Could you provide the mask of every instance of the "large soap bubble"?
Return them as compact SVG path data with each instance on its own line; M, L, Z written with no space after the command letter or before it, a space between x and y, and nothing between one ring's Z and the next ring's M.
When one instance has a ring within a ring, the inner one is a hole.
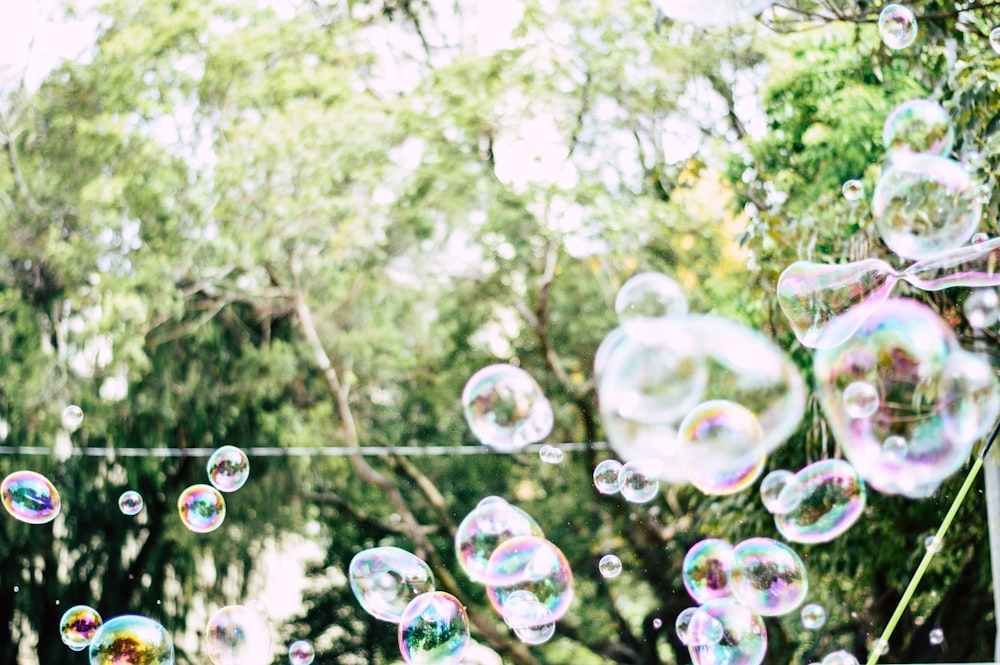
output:
M89 647L89 655L90 665L174 665L175 661L174 645L169 634L161 624L152 619L136 615L121 615L113 618L102 624L94 635Z
M206 469L209 480L214 487L223 492L233 492L241 488L246 482L249 476L250 465L248 456L242 449L231 445L226 445L215 450L207 462Z
M377 547L364 550L353 557L349 567L348 575L351 589L362 608L377 619L398 623L406 607L416 596L435 590L433 574L430 568L423 560L411 553L396 547Z
M60 621L60 636L64 644L74 651L81 651L89 645L102 623L101 615L93 608L85 605L78 605L70 608L64 613Z
M733 562L733 548L731 544L721 539L710 538L702 540L690 547L684 558L682 565L682 580L686 589L694 601L700 604L732 596L729 586Z
M755 415L746 408L735 402L720 399L703 402L689 411L679 426L678 437L682 462L690 469L699 469L698 475L712 477L737 471L737 478L750 478L737 484L737 489L743 489L754 481L762 468L760 460L765 452L763 445L763 433Z
M539 442L549 435L554 423L554 415L550 404L537 382L524 370L508 364L497 364L480 369L467 381L462 394L462 402L466 419L474 435L485 445L500 452L512 452L520 450L529 444Z
M524 590L518 590L511 594L504 603L502 613L504 620L514 631L516 636L524 643L536 645L546 642L554 635L555 627L555 621L549 608L539 601L531 592Z
M702 0L653 0L653 4L667 17L675 20L700 26L730 25L745 21L759 14L769 7L774 4L774 0L713 0L709 2Z
M686 315L688 311L687 297L682 288L675 280L661 273L647 272L635 275L622 286L617 295L615 303L615 309L622 327L628 336L647 345L657 345L664 341L664 335L669 333L669 327L664 328L663 324L670 319Z
M208 621L204 639L205 653L215 665L265 665L271 661L271 633L266 618L259 613L242 605L231 605L219 609Z
M57 517L61 509L61 499L58 491L52 483L44 476L35 472L26 470L10 473L0 484L0 498L6 511L17 520L34 525L49 523Z
M463 604L456 597L444 592L432 592L419 595L411 601L401 617L398 630L398 643L403 660L412 665L456 665L461 662L470 641L469 621Z
M912 45L918 35L918 26L916 18L912 10L908 7L898 4L889 4L884 7L879 16L878 29L883 42L886 46L894 50L904 49Z
M700 644L689 644L689 652L695 665L760 665L765 657L767 648L767 634L762 618L750 609L731 599L721 599L706 603L699 608L721 623L723 628L723 634L717 642L705 641Z
M845 454L868 484L883 493L924 497L965 462L976 439L982 436L1000 412L1000 386L985 360L961 349L950 327L928 307L914 300L890 299L866 314L851 338L838 347L818 350L813 358L817 395L833 433ZM876 387L880 398L877 410L870 417L851 418L842 400L843 390L854 381L864 381ZM857 320L845 316L829 323L833 336L843 336L840 326L856 326ZM908 442L902 452L898 446L885 447L885 440L894 435Z
M808 580L804 564L799 556L789 547L773 539L757 537L742 541L733 550L733 562L730 587L737 600L755 612L764 616L778 616L786 614L799 607L808 593Z
M498 613L503 614L503 607L513 593L522 590L531 592L551 613L551 619L555 621L563 617L567 611L573 598L573 577L568 561L560 549L546 539L532 536L522 536L505 541L494 552L490 558L487 571L487 592L489 600Z
M462 521L455 532L455 544L456 556L461 567L473 581L483 584L489 583L487 572L490 557L500 544L512 538L524 536L544 537L543 531L534 519L524 511L510 504L500 497L493 496L483 499Z
M890 157L920 153L947 157L952 147L954 139L954 126L946 110L935 100L921 98L908 101L896 107L887 118L883 127L883 142Z
M185 527L196 533L208 533L220 528L226 516L226 507L224 498L218 490L208 485L196 484L184 489L178 499L178 512Z
M775 524L782 536L790 541L809 544L827 542L843 534L860 518L866 503L866 492L864 482L852 465L842 460L828 459L813 463L796 473L794 482L785 490L795 494L796 506L791 510L775 515ZM782 493L777 500L783 503L787 498Z

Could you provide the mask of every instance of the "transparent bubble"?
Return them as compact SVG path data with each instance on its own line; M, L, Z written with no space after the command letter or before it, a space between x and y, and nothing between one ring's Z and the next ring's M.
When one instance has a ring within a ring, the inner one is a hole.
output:
M924 548L928 551L934 553L940 552L943 546L943 541L935 534L927 536L924 540Z
M143 510L144 502L140 493L134 490L127 490L120 495L118 502L119 508L122 513L127 516L134 516Z
M975 187L968 173L955 161L942 157L919 154L896 160L883 173L873 194L872 207L876 227L886 245L901 258L924 259L946 250L956 248L966 243L979 225L982 205L976 200Z
M668 18L698 26L730 25L748 20L762 12L773 4L775 0L715 0L708 4L700 0L653 0L653 4Z
M718 641L699 644L689 644L689 649L694 665L761 665L767 650L767 634L761 617L748 608L730 599L724 599L707 602L700 609L722 624L722 636Z
M985 160L980 152L972 150L963 154L961 159L963 167L969 172L972 173L982 169L985 165Z
M61 501L59 492L45 476L31 471L17 471L8 475L0 484L0 497L7 512L17 520L30 524L43 524L53 521L61 510Z
M682 579L684 586L695 602L703 604L709 601L730 597L732 593L730 589L730 579L733 563L733 546L722 539L709 538L698 542L689 548L682 563Z
M758 538L745 540L734 547L730 583L730 589L737 600L761 616L779 616L789 613L801 605L808 591L808 580L804 564L799 556L787 545L769 538Z
M974 192L974 200L981 205L985 205L990 202L992 195L992 188L986 184L975 185Z
M233 492L241 488L246 482L249 476L250 469L248 457L244 451L235 446L227 445L219 448L211 455L207 463L207 472L210 483L221 492Z
M508 364L497 364L480 369L468 381L463 390L462 401L466 419L473 433L481 443L500 452L515 452L532 443L537 443L549 435L554 423L554 415L550 404L536 381L524 370Z
M688 311L687 297L682 288L675 280L661 273L647 272L635 275L622 286L617 295L615 303L615 310L621 325L629 336L646 345L657 345L662 342L665 334L669 334L669 330L662 327L663 320L687 315Z
M600 559L598 567L600 572L603 577L608 579L618 577L621 573L623 568L622 563L619 557L613 554L607 554Z
M74 651L83 651L91 642L102 622L101 616L94 608L84 605L77 605L66 610L60 621L59 629L62 642Z
M817 350L814 359L816 393L835 438L865 481L883 493L908 495L923 494L959 469L968 457L975 440L987 431L1000 411L1000 386L985 360L962 349L950 327L927 306L909 299L889 299L865 314L864 322L847 342L835 348ZM867 419L850 419L840 397L844 388L855 381L865 381L877 386L881 399L877 412ZM882 449L884 440L893 434L908 440L906 455L901 458ZM835 329L844 323L838 318L830 324L834 335L841 334Z
M884 440L882 448L888 456L902 459L906 455L908 444L904 437L896 435L891 435Z
M679 425L678 435L682 461L689 467L712 475L742 470L760 461L764 453L763 432L755 415L742 405L728 400L710 400L693 407ZM711 463L705 461L706 457L715 458ZM746 482L740 489L750 485Z
M624 328L618 327L605 336L598 348L595 354L594 363L594 376L599 386L607 365L607 362L612 353L629 337Z
M81 407L77 405L69 405L63 410L61 418L63 426L70 431L76 430L82 423L84 417L84 413Z
M432 592L419 595L411 601L401 617L398 632L398 643L403 660L413 665L456 665L461 662L470 641L469 621L463 604L455 597L445 592Z
M651 501L657 494L659 490L659 483L650 464L643 462L634 461L624 464L620 472L621 495L624 499L632 503L645 503Z
M609 459L601 462L594 468L593 479L595 487L601 494L610 495L616 494L621 490L622 484L621 470L623 465L615 459Z
M225 519L226 511L225 501L221 493L210 485L196 484L185 489L180 495L178 501L178 509L181 520L185 527L196 533L206 533L211 532L219 528Z
M573 577L568 561L560 549L546 539L533 536L520 536L508 540L499 545L490 558L487 570L487 595L494 608L502 615L505 602L516 591L529 591L551 612L552 620L556 621L564 616L573 598Z
M845 199L852 202L860 199L864 194L864 187L862 181L855 179L851 179L844 182L842 186L842 194Z
M936 646L942 644L944 641L944 631L940 628L935 628L930 631L929 636L929 640L930 644Z
M825 656L822 661L822 665L859 665L856 657L848 651L843 650L839 650L830 653Z
M306 640L299 640L292 643L289 648L288 655L289 665L311 665L315 658L315 651L311 643Z
M269 616L269 612L265 603L257 598L244 603L244 606L248 609L256 613L266 620Z
M771 472L763 480L760 487L760 493L763 505L770 514L786 514L801 505L802 495L802 489L796 475L788 470L779 469Z
M89 646L89 657L90 665L175 665L175 650L170 635L162 625L153 619L136 615L121 615L104 622L96 631Z
M931 99L921 98L905 102L895 108L887 118L883 126L883 143L892 158L903 155L922 154L941 156L948 156L954 142L954 126L947 112L942 105Z
M222 608L215 612L207 623L204 640L204 649L206 654L215 665L266 665L271 662L271 633L267 620L258 613L241 605L230 605Z
M977 232L971 237L970 243L974 245L984 243L990 240L989 234L982 232Z
M826 621L826 611L821 605L814 603L804 605L800 613L801 622L803 627L808 630L816 630L822 627Z
M733 494L746 490L759 478L766 464L766 458L761 458L755 462L751 462L747 466L730 470L693 471L690 478L691 484L705 494L712 496L721 496Z
M878 411L880 400L877 388L868 382L862 381L854 381L846 387L843 394L843 402L847 413L852 419L869 418Z
M662 627L663 623L662 619L661 619L657 617L653 619L652 624L653 628L657 630L658 630Z
M538 600L531 592L524 590L518 590L509 595L503 606L501 613L507 625L511 627L518 638L525 643L535 645L545 643L555 634L555 621L549 608Z
M796 474L797 491L800 496L798 507L786 513L775 515L775 524L782 536L789 541L810 544L828 542L841 535L857 522L864 510L866 503L866 491L864 482L854 467L846 461L835 459L819 460L805 467Z
M490 582L487 573L490 557L501 543L519 536L534 536L538 538L545 538L542 530L535 520L524 511L508 503L500 497L487 497L461 521L455 535L456 556L461 567L473 581L483 584Z
M720 620L700 608L687 608L678 615L675 625L678 637L682 643L688 646L706 646L716 644L723 638L725 631L723 624Z
M915 15L908 7L896 4L891 4L884 7L880 14L878 24L879 33L884 44L891 49L896 50L904 49L912 45L918 35L918 27Z
M873 653L876 653L881 656L887 654L889 650L889 645L887 641L880 637L873 641L870 651Z
M539 457L544 463L551 464L559 464L564 460L565 456L564 452L560 449L554 446L546 445L539 450Z
M408 604L417 596L435 590L434 578L430 568L423 560L411 553L396 547L376 547L363 550L353 557L348 570L348 576L351 589L363 609L376 618L388 622L398 623Z
M990 44L993 49L996 53L1000 54L1000 27L996 27L991 30L989 37Z
M978 329L987 328L995 325L1000 318L1000 297L996 289L991 288L973 289L969 294L964 303L963 310L966 319L971 327Z

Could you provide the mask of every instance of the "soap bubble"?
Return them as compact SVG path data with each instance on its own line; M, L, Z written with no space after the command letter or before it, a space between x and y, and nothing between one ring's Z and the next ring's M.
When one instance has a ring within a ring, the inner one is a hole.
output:
M223 492L233 492L241 488L246 482L249 476L249 459L245 452L238 447L227 445L214 450L207 463L207 472L209 480L214 487Z
M738 601L762 616L779 616L789 613L801 605L808 591L808 580L804 564L799 556L787 545L769 538L758 537L745 540L734 547L730 584L730 589Z
M787 513L775 515L775 524L782 536L789 541L809 544L829 542L847 531L860 517L866 504L866 492L864 482L854 467L844 460L827 459L810 464L795 474L795 491L799 496L798 506Z
M524 511L508 503L500 497L486 497L461 522L455 534L455 542L456 556L461 567L473 581L483 584L489 583L487 572L490 557L501 543L518 536L534 536L540 538L544 537L542 530L535 520Z
M398 623L408 604L417 596L435 590L433 574L429 566L418 557L411 553L396 547L376 547L363 550L353 557L349 566L348 575L351 589L363 609L376 618L388 622Z
M890 156L894 158L902 155L925 154L940 156L947 156L951 150L954 140L954 126L947 112L941 104L931 99L920 98L905 102L896 107L887 118L883 126L883 142Z
M989 37L990 44L993 49L996 53L1000 54L1000 27L996 27L991 30Z
M63 426L70 431L76 430L82 423L84 417L84 413L81 407L77 405L69 405L63 410L61 418Z
M480 442L494 450L501 452L515 452L530 444L539 442L549 435L554 423L554 415L550 404L537 382L524 370L508 364L495 364L479 370L467 381L462 394L462 402L466 419L473 433Z
M872 653L876 653L881 656L887 654L889 650L889 645L887 641L881 637L874 639L870 650Z
M624 328L617 327L604 337L595 354L594 363L594 376L596 381L599 385L607 365L607 362L612 353L629 338Z
M120 495L118 502L119 508L122 513L127 516L133 516L138 514L143 509L144 503L143 499L140 493L134 490L127 490Z
M974 190L974 198L976 202L982 205L985 205L989 203L992 197L992 190L990 186L986 184L978 184Z
M680 612L676 620L675 627L678 637L682 643L688 646L710 645L718 643L724 635L724 627L720 621L707 612L697 607L691 607Z
M944 640L944 631L940 628L935 628L930 631L929 636L929 640L930 644L936 646L942 644Z
M795 474L787 470L774 470L764 478L760 487L760 493L763 505L770 514L786 514L798 507L802 499L802 489Z
M750 487L760 476L766 464L766 459L762 458L757 461L750 463L745 467L728 470L702 471L704 470L693 471L690 480L692 485L708 496L723 496L740 492Z
M136 615L121 615L113 618L102 624L94 635L89 646L89 657L90 665L175 665L175 650L170 635L161 624L149 618Z
M730 579L733 562L733 546L722 539L709 538L700 541L689 548L682 563L682 581L687 591L697 603L703 604L709 601L731 597Z
M603 577L608 579L618 577L621 573L623 568L622 563L619 557L613 554L607 554L600 559L598 567L600 572Z
M66 610L61 619L59 628L62 641L73 651L83 651L91 642L98 629L102 624L102 619L100 615L94 608L84 605L77 605Z
M525 590L519 590L512 593L504 603L501 613L507 625L511 627L518 638L524 643L534 645L545 643L555 634L555 621L550 610L530 592Z
M883 172L873 195L872 206L876 227L886 245L901 258L924 259L946 250L956 248L966 243L979 226L982 205L975 199L975 187L968 173L955 161L942 157L920 154L897 160Z
M413 665L456 665L461 662L470 641L469 621L463 604L451 594L439 591L422 594L413 599L402 614L398 630L398 643L403 660Z
M632 503L645 503L651 501L659 491L659 482L656 478L651 464L637 461L625 463L620 472L621 494L624 499Z
M905 457L908 446L906 439L904 437L896 435L891 435L884 440L882 447L883 449L888 456L899 458Z
M568 561L560 549L544 538L532 536L519 536L505 541L499 545L490 558L487 570L487 595L494 608L502 615L505 602L515 592L520 590L529 591L551 612L553 622L565 616L573 597L573 577Z
M982 232L977 232L971 237L970 243L974 245L984 243L990 240L990 236L986 233Z
M843 401L846 412L853 419L867 418L873 415L878 411L880 400L877 388L868 382L862 381L855 381L848 385L843 392Z
M767 645L767 634L762 618L748 608L730 599L721 599L705 603L700 609L721 623L723 630L722 638L716 642L689 645L689 649L694 665L760 665L766 653Z
M289 665L311 665L315 658L315 651L311 643L306 640L299 640L292 643L289 648L288 655Z
M59 492L45 476L31 471L17 471L8 475L0 484L0 497L7 512L17 520L30 524L43 524L53 521L61 510L61 501Z
M593 478L595 487L601 494L610 495L616 494L621 490L622 484L621 470L623 465L615 459L609 459L601 462L594 468Z
M987 328L995 325L1000 318L1000 297L994 288L983 288L971 291L965 301L963 307L965 317L971 327L978 329Z
M218 529L224 521L226 513L225 501L221 493L210 485L196 484L185 489L180 495L178 501L178 509L183 525L195 533L207 533Z
M539 457L544 463L551 464L559 464L564 460L565 456L564 452L560 449L554 446L546 445L539 450Z
M706 3L701 0L652 0L654 5L668 18L698 26L730 25L748 20L762 12L773 4L775 0L714 0L710 3Z
M683 316L688 313L688 304L685 292L677 282L664 274L653 272L636 274L622 286L617 295L615 303L615 310L621 325L629 336L643 344L656 346L664 340L664 335L670 332L669 328L663 328L663 320Z
M891 4L884 7L879 16L878 29L883 42L886 46L894 50L904 49L912 45L917 36L918 28L915 15L908 7L896 4Z
M857 658L849 652L844 650L837 650L826 655L821 661L822 665L859 665Z
M265 618L258 613L240 605L230 605L220 609L213 614L206 627L204 642L205 653L215 665L267 665L271 660L271 637L270 628Z
M754 414L740 404L726 400L711 400L702 403L691 409L679 425L678 434L682 462L691 469L701 469L701 474L713 475L743 470L761 460L764 453L762 429ZM740 489L747 487L758 476L753 473L753 478ZM712 462L705 462L708 457L714 458Z
M864 187L862 181L855 179L851 179L844 182L842 186L842 194L845 199L852 202L860 199L864 194Z
M821 605L814 603L804 605L800 613L801 622L803 627L808 630L816 630L822 627L826 621L826 611Z
M943 546L943 540L935 534L927 536L924 540L924 547L927 551L935 554L940 552Z

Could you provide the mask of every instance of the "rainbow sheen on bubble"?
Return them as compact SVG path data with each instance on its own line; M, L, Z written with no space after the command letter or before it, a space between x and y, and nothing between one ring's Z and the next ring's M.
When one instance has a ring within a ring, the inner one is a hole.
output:
M788 512L775 514L775 524L782 537L792 542L811 544L828 542L840 536L858 521L866 505L866 485L855 468L848 462L836 459L819 460L805 467L795 474L795 492L798 498L798 505Z
M795 473L787 470L779 469L768 473L761 482L760 491L761 500L766 510L772 514L786 514L796 508L801 503L802 497L801 487Z
M687 608L678 614L675 624L676 633L681 642L687 646L710 645L718 643L724 635L724 628L721 621L699 607L695 608Z
M351 589L363 609L376 618L388 622L398 623L407 606L416 596L436 590L431 568L417 556L400 548L388 546L371 548L361 551L353 557L348 570L348 577Z
M928 638L931 645L936 646L941 645L944 641L944 631L940 628L935 628L930 631Z
M267 620L260 613L241 605L230 605L217 610L209 620L205 630L204 645L204 652L215 665L267 665L271 660L271 633Z
M82 651L90 644L98 629L102 624L102 619L99 613L94 608L84 605L77 605L67 609L60 619L59 629L62 642L74 651Z
M980 329L992 327L1000 320L1000 295L995 288L974 289L967 297L963 305L963 313L971 328Z
M533 536L544 539L544 533L535 520L524 511L510 504L500 497L484 498L460 523L455 534L455 547L457 560L460 566L473 581L483 584L489 583L487 572L490 557L500 544L512 538L523 536Z
M536 645L547 642L555 633L555 621L550 610L530 592L525 590L518 590L511 594L504 603L501 613L506 623L514 632L518 639L527 644Z
M121 615L104 622L97 630L92 639L88 650L90 665L175 665L175 649L170 635L162 625L153 619L137 615Z
M659 483L656 470L659 464L643 461L631 461L622 466L619 479L621 485L620 494L627 501L633 503L646 503L654 499L659 490Z
M288 652L289 665L311 665L315 658L315 650L312 644L307 640L297 640L290 645Z
M119 496L118 504L120 511L127 516L134 516L141 512L144 506L144 502L140 493L134 490L127 490Z
M619 461L612 459L601 461L594 469L593 476L594 485L600 494L611 495L616 494L621 490L622 484L621 470L623 465Z
M901 50L907 48L915 42L918 32L918 26L916 18L912 10L903 5L895 4L889 4L884 7L879 16L878 25L878 30L884 44L892 50Z
M825 624L827 616L825 609L820 605L815 603L811 603L803 606L800 615L801 625L808 630L817 630Z
M403 660L412 665L456 665L462 661L470 641L469 621L463 605L456 597L444 592L432 592L419 595L409 603L400 618L398 630L398 643Z
M710 4L700 0L652 0L653 4L668 18L682 22L704 27L713 26L730 25L746 21L758 15L769 7L774 4L774 0L713 0Z
M837 650L826 655L821 661L821 665L859 665L858 659L852 654L845 650Z
M207 461L206 470L210 483L217 489L223 492L233 492L243 487L249 477L250 469L249 458L243 450L235 446L227 445L216 449Z
M494 608L502 615L504 604L514 592L522 590L529 592L551 612L553 622L562 618L568 610L573 598L573 576L567 559L560 549L546 539L533 536L519 536L505 541L499 545L490 558L487 569L487 595Z
M467 382L462 393L462 402L466 420L477 439L483 444L498 452L515 452L530 444L539 442L549 435L554 423L554 415L550 404L537 382L524 370L508 364L495 364L478 370Z
M24 523L37 525L51 522L57 517L61 509L60 494L53 484L43 475L30 471L17 471L8 475L0 484L0 497L7 512L16 519Z
M883 142L891 158L899 157L904 155L923 154L947 156L951 150L954 140L954 126L946 110L936 101L922 98L908 101L896 107L887 118L883 127Z
M688 303L686 295L682 288L676 281L664 274L655 272L646 272L635 275L621 287L616 297L615 310L621 326L629 337L645 345L657 346L668 341L665 337L671 330L662 326L665 320L686 315L688 311Z
M761 462L764 454L763 432L757 418L749 409L735 402L718 399L704 402L692 408L681 422L678 431L678 439L683 463L690 468L699 470L698 475L703 478L736 473L738 487L724 493L731 493L748 487L758 476L763 467ZM705 459L709 457L714 458L709 462Z
M731 544L721 539L709 538L700 541L689 548L682 563L682 579L684 586L694 601L701 604L731 596L730 580L733 563L733 548Z
M226 511L225 501L221 493L212 486L201 484L197 484L184 489L178 499L178 509L181 520L185 527L196 533L206 533L211 532L219 528L225 519Z
M767 634L762 618L750 609L731 599L719 599L703 604L700 609L722 624L722 636L718 641L699 644L689 644L689 652L695 665L760 665L763 661L767 648Z
M734 494L745 490L752 486L760 476L766 464L766 459L762 458L743 467L731 470L707 472L700 471L691 474L691 484L705 494L712 496L722 496Z
M762 616L779 616L790 613L801 605L808 592L808 579L804 563L797 553L785 544L769 538L758 537L742 541L733 548L733 562L731 572L730 589L739 602Z

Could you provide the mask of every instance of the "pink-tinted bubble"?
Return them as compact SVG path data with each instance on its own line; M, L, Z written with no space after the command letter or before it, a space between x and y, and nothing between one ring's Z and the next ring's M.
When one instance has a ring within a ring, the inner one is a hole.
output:
M487 497L463 519L455 533L455 544L456 556L461 567L473 581L483 584L489 584L487 572L490 557L500 544L515 537L524 536L544 537L542 530L535 520L524 511L510 504L500 497Z
M504 604L513 593L520 590L529 591L551 612L553 622L565 616L573 597L573 577L568 561L560 549L544 538L529 536L522 536L509 539L498 546L490 558L487 570L487 592L489 600L498 613L503 614Z
M720 621L704 610L700 608L687 608L678 614L675 626L678 637L682 643L688 646L710 645L718 643L724 635L724 627Z
M760 476L766 464L766 460L762 458L744 467L729 471L717 471L712 473L698 472L692 474L691 483L704 494L712 496L723 496L737 493L748 489Z
M880 14L878 24L879 33L885 45L894 50L900 50L908 47L914 43L918 33L918 26L916 18L912 10L904 5L890 4L884 7Z
M312 644L306 640L299 640L294 642L290 645L288 653L289 665L311 665L315 658L315 651Z
M398 643L403 659L412 665L456 665L461 662L470 642L470 631L468 618L463 605L456 597L444 592L432 592L419 595L410 602L400 619L398 631Z
M764 616L778 616L786 614L798 608L804 600L808 591L808 579L804 564L801 559L792 549L780 542L767 538L752 538L739 543L733 550L733 561L730 585L733 594L738 601L755 612Z
M504 620L522 642L535 645L545 643L554 635L555 627L555 620L547 607L543 604L529 591L519 590L511 594L504 603L502 614Z
M775 524L782 536L792 542L813 544L827 542L840 536L858 521L866 505L866 492L864 482L852 465L843 460L827 459L810 464L795 474L795 491L798 496L798 505L790 511L775 515Z
M52 483L43 475L30 471L17 471L8 475L0 484L0 497L7 512L17 520L30 524L43 524L53 521L60 512L61 502L59 493Z
M235 446L227 445L217 449L209 458L206 469L209 480L214 487L223 492L233 492L241 488L246 482L249 476L250 468L248 456L243 450Z
M210 485L196 484L185 489L181 494L178 500L178 509L182 522L186 528L196 533L207 533L218 529L225 519L226 511L225 501L221 493Z
M720 599L703 604L701 610L720 622L723 628L722 638L718 641L695 645L689 645L689 651L695 665L760 665L763 661L767 648L767 633L762 619L755 612L731 599Z
M731 596L730 579L733 562L733 547L727 541L711 538L700 541L691 547L686 554L682 566L682 581L689 594L699 604Z
M206 628L204 641L206 654L215 665L265 665L271 661L271 637L270 628L264 616L240 604L220 608L209 620Z
M80 651L86 648L91 642L102 622L101 616L94 608L84 605L77 605L66 610L61 619L59 628L62 641L73 651Z
M153 619L136 615L122 615L113 618L102 624L94 635L89 646L89 657L90 665L175 665L175 651L170 635L162 625Z
M416 596L436 590L431 569L423 560L411 553L396 547L377 547L364 550L353 557L349 567L348 576L351 589L363 609L377 619L398 623L405 609Z
M520 450L529 444L539 442L549 435L554 423L554 415L550 404L537 382L524 370L508 364L497 364L480 369L467 381L462 394L462 402L466 419L473 433L481 443L500 452L512 452Z

